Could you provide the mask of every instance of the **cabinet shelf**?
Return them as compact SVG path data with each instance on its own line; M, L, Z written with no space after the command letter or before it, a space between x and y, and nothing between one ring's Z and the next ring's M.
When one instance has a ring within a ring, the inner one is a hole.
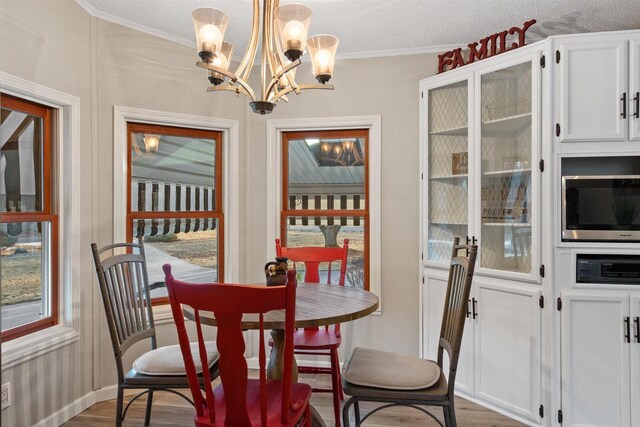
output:
M524 130L531 125L531 112L502 118L484 122L483 121L481 130L482 136L498 136L503 135L516 134Z
M485 172L481 175L484 177L501 177L514 175L516 173L523 173L530 174L532 169L528 168L526 169L517 169L501 170L497 171Z
M449 175L433 176L429 178L432 180L451 180L466 179L468 178L468 174L457 174L455 175Z
M508 222L483 222L482 224L483 226L500 227L508 227L512 226L523 227L531 227L531 223Z
M448 136L468 136L468 126L462 126L460 127L453 128L437 131L433 131L429 133L430 135L435 136L441 135Z
M435 221L430 221L431 226L432 225L441 226L447 226L451 225L458 226L467 226L468 224L469 223L461 222L453 222Z

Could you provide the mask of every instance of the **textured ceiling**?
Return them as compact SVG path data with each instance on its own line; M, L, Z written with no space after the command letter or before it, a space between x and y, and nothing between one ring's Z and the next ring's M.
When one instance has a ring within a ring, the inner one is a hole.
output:
M312 8L313 14L309 34L330 33L340 38L339 57L367 57L435 50L453 45L462 45L522 23L533 18L539 22L527 32L528 42L536 41L550 35L640 28L640 0L383 0L297 0ZM195 45L190 12L197 7L214 7L227 12L230 20L225 39L236 46L236 56L241 56L247 43L251 26L251 0L75 0L95 16L122 24L188 45ZM282 0L281 5L292 1Z

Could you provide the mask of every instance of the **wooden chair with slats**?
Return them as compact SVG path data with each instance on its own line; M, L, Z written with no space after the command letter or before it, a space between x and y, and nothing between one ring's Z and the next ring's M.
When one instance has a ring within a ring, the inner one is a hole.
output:
M118 383L115 426L120 427L130 405L137 399L147 394L147 402L145 416L145 425L149 425L154 391L161 390L177 394L193 404L189 398L174 390L188 388L189 384L178 345L158 347L156 337L148 280L144 244L127 243L112 244L99 249L95 243L91 244L94 261L116 363ZM149 339L151 350L136 358L131 369L125 372L123 356L134 344ZM218 378L218 356L214 342L207 342L208 355L205 364L210 369L204 369L209 378ZM123 409L124 389L144 389L144 391L133 397ZM203 383L202 364L198 363L198 382Z
M443 425L425 406L433 406L442 407L446 427L453 427L457 426L454 403L454 389L457 366L464 326L468 300L471 288L477 251L477 245L460 245L458 236L454 241L436 362L385 351L356 347L343 367L343 380L344 392L351 396L345 403L343 409L343 424L349 426L349 410L353 405L356 424L358 426L371 415L390 406L407 406L420 410L433 418L439 425ZM384 403L360 418L359 403L364 401ZM444 352L448 354L449 366L448 373L444 371Z
M340 323L322 328L310 328L298 329L294 334L294 353L300 355L329 356L330 368L305 365L303 361L299 361L298 369L300 373L317 374L330 374L332 381L332 388L328 389L322 388L314 388L313 392L329 392L333 394L333 401L336 427L340 427L340 412L341 402L344 398L340 373L338 350L341 344ZM320 283L320 265L327 265L327 275L326 284L332 284L332 268L334 263L340 263L339 269L338 286L345 286L349 240L344 238L343 247L282 247L280 239L276 239L276 256L285 257L294 262L294 270L297 263L303 263L305 267L304 283Z
M296 270L289 270L286 285L269 287L261 286L225 284L190 284L173 279L170 266L166 263L163 267L173 315L177 329L179 341L196 410L195 425L199 427L228 426L242 427L301 426L311 427L309 400L311 395L311 387L305 384L292 383L293 371L293 335L295 323ZM270 311L285 309L285 324L283 376L281 380L267 380L264 335L264 314ZM213 312L217 323L217 343L220 356L219 364L221 384L214 389L209 381L205 381L204 393L200 390L193 361L202 360L206 355L203 333L199 311ZM245 345L242 329L242 318L244 313L259 314L260 329L259 379L248 379L248 367L244 357ZM194 312L199 347L195 350L190 346L181 305L190 306Z

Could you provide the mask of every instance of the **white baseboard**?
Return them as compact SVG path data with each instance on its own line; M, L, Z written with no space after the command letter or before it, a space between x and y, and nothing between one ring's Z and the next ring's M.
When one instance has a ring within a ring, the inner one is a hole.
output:
M117 385L111 385L106 387L90 392L35 424L33 427L57 427L68 421L75 416L79 414L94 404L105 401L117 398ZM321 367L330 367L329 361L305 360L304 363L306 366ZM248 369L259 369L258 357L252 357L247 359Z

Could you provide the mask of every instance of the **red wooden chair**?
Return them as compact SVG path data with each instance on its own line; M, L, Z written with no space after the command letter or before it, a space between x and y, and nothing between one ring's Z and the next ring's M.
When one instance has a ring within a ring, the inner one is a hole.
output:
M340 427L340 401L344 399L339 362L338 351L341 342L340 323L322 328L306 328L296 330L294 334L294 354L328 356L331 364L330 368L297 365L299 373L324 374L330 374L332 379L332 389L313 389L314 392L333 392L333 398L336 426ZM338 285L344 286L347 263L348 247L349 239L344 239L343 247L330 248L324 247L282 247L280 239L276 239L276 256L281 257L286 257L294 263L294 270L297 263L305 263L304 283L320 283L319 269L320 263L328 263L328 271L327 284L331 284L332 263L339 261L340 265Z
M195 425L199 427L226 426L248 427L293 426L302 425L311 427L309 401L312 389L306 384L292 383L293 353L293 338L295 319L296 270L289 271L287 285L273 287L221 284L191 284L178 281L173 278L170 265L166 263L163 267L172 310L191 391L196 408ZM221 384L213 390L210 377L204 383L204 392L200 389L186 329L181 304L192 307L195 314L200 359L206 356L203 334L199 316L199 310L213 311L217 322L217 345L220 356L219 365ZM270 311L285 309L285 335L283 380L266 380L263 314ZM243 313L259 313L260 331L259 380L248 379L248 368L244 356L245 346L241 324Z

